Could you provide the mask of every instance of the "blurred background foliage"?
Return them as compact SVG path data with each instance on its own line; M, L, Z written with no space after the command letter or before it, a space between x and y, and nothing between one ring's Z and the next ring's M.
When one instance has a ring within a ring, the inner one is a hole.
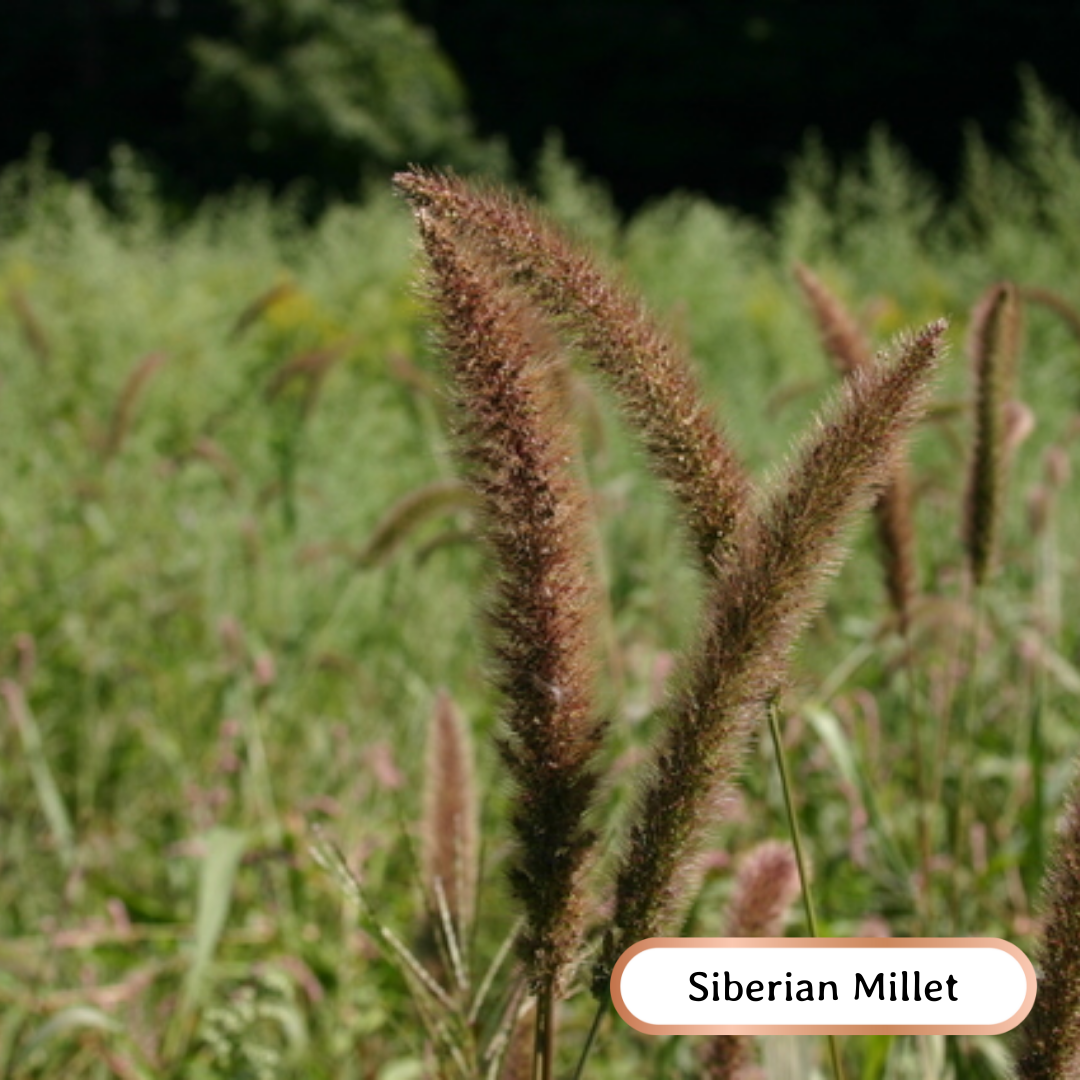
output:
M476 136L463 83L429 30L419 25L397 0L92 0L39 4L15 0L3 13L4 34L0 36L0 92L27 107L9 112L0 124L0 158L21 157L35 134L48 135L56 162L71 175L101 177L114 145L133 145L158 174L168 194L189 209L202 194L246 182L264 182L277 189L300 183L315 207L333 195L356 194L364 181L410 162L451 165L467 171L506 172L508 158L501 141Z
M239 174L264 177L281 185L301 173L336 195L356 190L357 177L381 175L407 162L449 165L465 171L505 172L507 162L498 143L482 144L473 131L463 86L430 32L415 24L395 0L234 0L239 12L237 40L194 39L191 48L196 70L191 95L195 119L223 178Z
M0 689L0 1076L415 1079L425 1074L425 1039L400 971L310 852L321 823L359 874L380 918L420 950L423 904L415 862L425 729L439 687L450 687L477 736L486 866L472 960L482 971L513 923L499 868L506 849L505 786L491 739L497 705L486 679L473 612L486 576L468 505L443 497L428 514L387 526L401 500L452 481L436 355L414 287L416 240L406 211L383 187L310 216L304 195L243 190L213 197L180 220L153 172L131 150L115 150L95 186L63 176L40 147L0 177ZM790 272L796 258L812 264L850 305L876 343L944 312L952 317L952 358L915 450L920 578L927 599L915 627L918 696L907 695L868 524L799 653L787 732L826 933L912 932L916 805L907 750L912 713L936 739L943 691L970 628L959 535L968 429L967 312L988 283L1003 277L1080 298L1080 136L1074 116L1029 79L1008 154L970 137L958 195L948 196L883 129L849 162L808 141L769 222L678 192L629 215L551 139L531 180L549 210L638 286L699 361L705 385L757 475L766 476L835 382ZM1077 598L1076 499L1048 494L1044 455L1075 456L1080 356L1068 323L1032 307L1018 389L1036 424L1016 456L1000 576L988 594L976 691L984 716L968 741L941 755L947 815L955 770L971 767L973 862L938 864L954 905L932 927L1002 935L1030 948L1037 883L1075 750L1080 674ZM609 719L607 814L616 831L675 654L692 632L699 590L672 514L603 398L581 382L576 391L604 585L603 701ZM782 798L767 745L749 760L743 789L713 837L702 895L683 932L716 934L736 857L762 838L784 835ZM695 1040L655 1040L612 1031L595 1059L596 1076L699 1076ZM909 1040L847 1040L848 1066L869 1080L927 1075ZM1003 1075L1004 1040L956 1045L941 1077ZM815 1042L769 1042L773 1080L814 1076ZM1032 818L1027 719L1038 703L1045 756L1045 814ZM579 995L563 1014L566 1046L579 1046L590 1009Z
M795 259L809 263L849 305L874 341L946 313L953 353L915 451L922 608L912 643L918 671L910 697L867 524L799 654L786 727L826 933L912 933L917 804L908 749L913 714L935 740L971 628L959 534L969 424L964 341L971 304L1002 277L1080 299L1080 127L1068 106L1075 5L701 4L398 4L388 0L5 0L0 59L0 351L0 1077L414 1080L429 1073L429 1046L401 972L311 853L320 823L335 838L385 923L422 951L423 904L415 857L425 731L438 688L449 686L476 734L486 843L480 921L469 959L482 969L513 924L501 875L506 791L490 736L497 715L472 614L486 578L469 506L454 498L437 358L415 286L416 235L384 178L409 159L516 179L643 293L699 362L705 386L757 476L767 476L835 381L790 273ZM987 594L969 742L939 748L945 795L931 813L956 817L956 777L971 769L970 861L955 864L943 846L935 872L950 901L930 929L1001 935L1031 948L1039 881L1080 723L1080 632L1064 615L1078 603L1077 504L1066 484L1080 409L1080 350L1068 321L1031 306L1017 392L1035 421L1015 460L1000 576ZM699 592L672 515L601 394L574 383L604 589L603 702L609 719L607 819L616 831L676 653L692 633ZM785 829L774 760L762 745L711 845L701 896L683 931L716 934L738 854ZM948 1051L885 1036L846 1042L850 1074L874 1080L935 1076L1004 1076L1006 1040L957 1040ZM596 1076L700 1076L697 1043L620 1035L601 1042ZM815 1042L770 1040L772 1080L815 1076ZM1033 802L1029 720L1038 713L1046 802ZM563 1013L567 1046L580 1042L590 1009L577 998ZM431 511L395 524L394 508L432 489ZM1051 95L1015 65L1027 59L1066 100ZM911 114L877 92L888 81Z

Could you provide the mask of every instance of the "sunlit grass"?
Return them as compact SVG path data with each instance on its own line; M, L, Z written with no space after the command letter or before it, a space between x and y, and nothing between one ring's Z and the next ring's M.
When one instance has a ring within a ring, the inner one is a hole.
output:
M387 511L408 494L452 476L430 341L413 288L414 242L405 209L379 192L308 225L258 195L239 196L179 225L130 173L118 173L115 213L33 161L0 181L0 648L9 707L0 731L0 1076L421 1077L425 1038L402 979L309 850L316 821L346 854L380 920L413 945L423 921L414 839L427 719L440 687L448 687L479 737L485 871L472 969L482 972L513 925L498 867L506 846L501 773L489 739L495 706L484 677L474 611L484 571L468 509L455 502L421 520L374 566L359 557ZM926 597L912 630L911 682L889 615L868 525L802 650L784 708L785 734L822 931L999 935L1031 947L1036 887L1078 743L1077 564L1066 541L1080 523L1071 486L1046 483L1044 453L1071 455L1080 396L1080 347L1055 313L1029 305L1017 390L1037 421L1014 461L1003 525L1001 570L984 591L975 686L966 686L973 623L960 530L968 431L967 311L987 285L1004 277L1080 300L1080 154L1074 124L1032 89L1015 156L1000 162L973 143L967 183L954 203L944 202L880 132L863 160L837 174L810 151L769 228L690 196L671 196L624 223L555 156L542 176L550 204L608 251L691 346L716 405L754 468L775 461L834 381L790 272L803 259L845 299L881 346L900 328L951 315L953 358L914 450L920 577ZM618 817L637 751L650 738L667 661L692 632L698 590L672 513L602 400L585 441L609 595L604 694L612 717L610 804ZM732 880L728 863L761 839L786 836L783 799L767 739L748 763L740 800L714 836L716 853L685 932L717 933ZM926 1076L936 1058L957 1077L998 1076L1006 1039L917 1047L912 1040L845 1039L847 1066L858 1077ZM694 1040L649 1040L612 1027L602 1031L590 1075L700 1075ZM934 854L929 913L917 911L918 812L909 744L914 709L941 799L928 808ZM281 365L326 348L341 352L320 379L267 394ZM811 1040L767 1047L770 1077L806 1077L821 1048ZM110 436L125 383L144 356L166 357L131 401L120 440ZM965 745L937 741L950 708L954 733L969 699L975 706ZM591 1014L586 1001L566 1008L563 1025L583 1035ZM237 330L241 313L281 282L290 287ZM1043 773L1042 800L1034 800L1033 715ZM1050 499L1050 513L1031 523L1029 500ZM963 766L968 808L955 805Z

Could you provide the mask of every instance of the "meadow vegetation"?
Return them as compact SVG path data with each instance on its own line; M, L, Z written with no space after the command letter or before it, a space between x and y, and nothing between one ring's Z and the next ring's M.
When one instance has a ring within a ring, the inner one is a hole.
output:
M418 293L419 242L405 201L379 188L307 222L298 203L250 192L219 199L177 222L140 165L122 150L100 192L59 178L36 153L0 180L0 1077L371 1078L489 1075L484 1049L508 1040L501 1076L527 1076L515 1016L528 1014L508 941L518 917L506 873L514 858L509 780L494 741L500 709L476 613L491 578L474 499L459 483L447 426L448 400L428 302ZM802 638L778 709L822 934L997 935L1037 952L1040 889L1079 748L1080 640L1070 618L1080 567L1068 540L1080 524L1070 473L1080 406L1080 124L1029 82L1011 153L998 157L970 132L962 184L949 196L935 189L880 129L857 161L836 163L811 139L770 222L747 219L690 194L673 194L623 221L597 182L582 177L551 143L535 174L545 210L636 288L695 361L701 386L754 479L777 476L793 440L840 382L794 269L801 263L845 306L874 347L946 315L950 348L910 453L915 572L907 617L891 604L870 513L848 534L851 552ZM693 641L704 588L679 516L602 387L575 372L564 387L578 437L599 595L597 700L606 719L593 824L606 838L623 836L642 759L660 730L673 659ZM759 721L740 778L706 838L698 891L674 931L700 935L783 922L782 910L754 922L739 905L789 832L773 746ZM997 283L1024 320L1001 450L1009 460L992 556L974 588L964 523L976 414L968 335L975 305ZM1017 1035L992 1038L849 1037L840 1046L847 1075L867 1079L1010 1076ZM440 763L472 744L479 804L479 890L424 888ZM608 1016L587 1063L587 1077L700 1076L705 1041L640 1037ZM586 962L559 1007L560 1076L571 1074L594 1014ZM772 1080L829 1074L821 1040L775 1037L758 1048ZM591 902L600 909L610 897L602 857ZM447 955L445 924L473 927ZM801 909L790 907L785 931L807 933ZM735 1059L714 1048L715 1077ZM774 871L790 900L790 865Z

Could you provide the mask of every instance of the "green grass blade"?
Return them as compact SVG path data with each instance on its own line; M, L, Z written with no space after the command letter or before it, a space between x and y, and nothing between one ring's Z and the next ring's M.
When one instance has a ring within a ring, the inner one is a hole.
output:
M207 970L212 960L225 925L231 903L235 878L246 843L244 835L236 830L215 827L206 838L206 853L200 871L195 929L194 952L184 985L183 997L186 1008L190 1009L198 1003Z
M37 1029L24 1046L20 1055L23 1060L37 1050L47 1047L49 1043L73 1034L90 1030L111 1034L119 1033L122 1029L119 1024L101 1010L92 1006L78 1005L64 1009L56 1013Z
M890 869L898 880L907 882L910 877L908 865L892 838L892 831L881 810L873 787L857 762L853 748L839 720L833 712L812 701L804 704L803 712L827 751L844 782L859 794Z
M22 688L12 681L4 681L0 686L0 691L6 703L9 715L18 732L40 805L47 822L64 868L69 869L74 865L76 852L74 828L44 751L40 730L25 698Z

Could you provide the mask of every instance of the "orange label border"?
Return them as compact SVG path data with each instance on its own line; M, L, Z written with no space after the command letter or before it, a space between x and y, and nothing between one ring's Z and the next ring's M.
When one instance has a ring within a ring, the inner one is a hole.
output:
M999 1034L1018 1026L1032 1009L1037 989L1037 978L1031 961L1016 945L999 938L692 938L657 937L641 940L623 952L613 969L610 985L612 1000L619 1015L632 1028L646 1034L720 1035L819 1034L857 1035L886 1034ZM1022 1006L1007 1021L985 1025L935 1025L897 1024L831 1025L823 1024L801 1025L654 1025L637 1019L626 1006L621 993L621 977L629 961L641 952L654 948L829 948L991 948L1006 952L1018 961L1025 973L1027 988Z

